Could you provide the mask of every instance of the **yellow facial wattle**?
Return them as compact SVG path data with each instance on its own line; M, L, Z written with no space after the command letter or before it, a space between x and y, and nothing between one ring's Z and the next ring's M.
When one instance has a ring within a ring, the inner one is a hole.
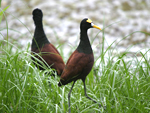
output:
M90 19L86 20L88 23L92 23L92 21L93 20Z

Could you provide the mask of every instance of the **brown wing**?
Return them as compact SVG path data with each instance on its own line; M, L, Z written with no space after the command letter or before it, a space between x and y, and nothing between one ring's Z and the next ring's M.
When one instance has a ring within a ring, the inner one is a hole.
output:
M50 43L49 46L51 46L53 48L53 52L59 54L60 56L60 54L56 48L55 47L55 46Z
M86 75L86 72L84 72L86 68L89 69L88 67L90 67L90 70L87 70L88 74L91 69L93 65L94 60L93 55L94 54L89 54L79 53L77 50L73 52L73 53L70 57L65 67L61 76L60 83L59 81L59 86L61 86L61 84L64 85L74 80L82 78L82 76L87 76L82 73L85 73Z
M57 70L59 76L62 72L63 70L63 69L65 66L64 62L62 58L56 48L51 44L46 44L39 50L33 50L35 49L31 50L34 51L36 53L40 53L41 51L41 55L42 57L48 65Z

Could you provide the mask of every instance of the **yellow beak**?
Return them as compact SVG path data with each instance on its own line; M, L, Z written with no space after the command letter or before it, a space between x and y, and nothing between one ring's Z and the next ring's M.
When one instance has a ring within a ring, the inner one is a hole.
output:
M98 28L96 29L103 30L101 28L95 25L93 25L93 28Z

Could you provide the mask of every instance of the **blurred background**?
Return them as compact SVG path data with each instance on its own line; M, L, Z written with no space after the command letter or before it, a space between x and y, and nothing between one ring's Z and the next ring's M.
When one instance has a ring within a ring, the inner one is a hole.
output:
M146 34L140 32L132 33L138 31L142 31L150 34L150 0L131 0L133 1L125 0L69 0L31 0L3 0L1 5L2 9L9 5L9 7L7 10L0 26L1 32L0 40L4 40L8 35L8 40L12 43L17 43L23 48L30 44L34 33L34 23L32 19L32 13L33 9L38 8L42 10L44 15L43 19L44 29L47 36L51 43L53 43L56 47L61 46L59 47L64 47L63 51L64 55L68 58L67 53L73 48L75 49L79 43L80 25L81 20L86 17L90 18L94 24L104 29L104 33L96 29L90 29L88 32L91 43L92 41L92 46L95 53L99 56L101 51L99 49L101 45L103 35L105 35L105 49L113 43L112 48L117 45L117 47L113 54L124 51L128 48L130 52L135 53L138 51L143 50L149 48L150 42L150 36ZM7 28L8 27L9 31L7 34ZM131 35L129 34L134 33Z

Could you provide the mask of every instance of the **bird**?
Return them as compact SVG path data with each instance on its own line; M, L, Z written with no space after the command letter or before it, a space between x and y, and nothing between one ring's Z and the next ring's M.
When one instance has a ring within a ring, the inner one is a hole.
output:
M92 68L94 63L94 57L93 52L88 36L87 32L89 28L96 28L100 30L101 30L101 28L93 24L92 20L88 18L85 18L81 21L80 26L80 41L78 46L74 52L71 55L68 60L62 73L60 77L60 80L58 84L59 87L63 85L65 85L73 81L72 87L71 88L68 94L68 101L69 113L71 113L70 102L70 98L71 92L74 86L75 82L79 79L81 79L83 81L84 87L84 92L86 97L91 100L95 103L97 103L98 102L92 99L92 98L87 95L86 88L85 80L87 75L88 75ZM101 104L98 105L101 106Z
M36 67L37 67L41 70L45 70L44 66L43 67L43 63L45 64L45 65L48 64L47 68L48 66L49 68L49 66L54 69L56 70L58 76L60 76L63 71L63 70L65 66L65 64L60 54L56 48L54 46L47 38L46 34L45 34L42 21L43 15L42 10L37 8L33 10L32 15L33 15L33 19L35 26L34 36L33 37L31 47L31 52L33 56L31 56L31 58ZM42 62L42 63L37 60L43 61Z

